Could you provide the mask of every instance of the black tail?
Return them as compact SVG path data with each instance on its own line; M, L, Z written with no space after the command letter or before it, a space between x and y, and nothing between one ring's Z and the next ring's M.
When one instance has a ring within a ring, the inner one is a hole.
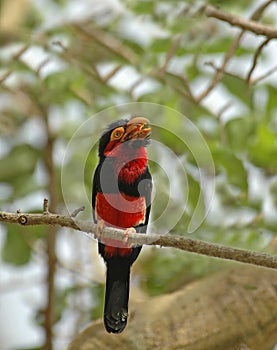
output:
M124 257L117 256L112 258L107 261L106 290L105 300L104 317L104 321L105 327L108 332L117 333L122 332L125 327L127 323L128 311L129 289L130 271L131 264L129 259Z

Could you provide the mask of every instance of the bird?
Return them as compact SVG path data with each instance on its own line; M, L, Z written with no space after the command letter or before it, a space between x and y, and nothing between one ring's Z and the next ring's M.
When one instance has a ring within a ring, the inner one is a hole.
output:
M150 142L151 127L148 119L141 116L134 116L130 119L120 119L110 124L105 130L99 139L98 150L99 162L94 174L92 189L92 204L93 220L97 225L96 236L98 240L98 252L103 257L107 269L106 274L106 285L104 307L104 325L108 333L121 333L127 325L130 276L131 267L141 251L142 246L129 246L126 241L119 242L113 239L101 238L101 233L104 226L113 227L123 229L126 237L132 232L141 233L146 233L151 207L152 178L149 170L147 152L146 148Z

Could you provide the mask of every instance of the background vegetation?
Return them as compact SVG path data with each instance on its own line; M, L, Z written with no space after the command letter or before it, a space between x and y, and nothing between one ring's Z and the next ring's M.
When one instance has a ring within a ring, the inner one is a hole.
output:
M28 1L1 1L0 75L0 210L41 212L44 197L50 198L50 211L63 213L88 203L92 174L97 162L96 148L92 147L84 163L82 142L63 164L63 158L67 146L77 128L97 113L109 107L131 102L149 102L167 106L161 117L170 130L182 129L181 119L176 118L176 111L182 113L197 126L209 147L215 167L215 196L211 202L207 188L201 188L198 166L189 151L179 139L170 133L157 128L155 137L171 148L185 166L188 185L188 199L182 218L171 231L185 234L199 199L203 210L209 205L211 213L193 235L197 238L232 246L261 250L275 238L277 211L277 113L276 39L234 27L209 14L206 5L219 6L223 11L259 22L271 28L276 25L277 11L275 1L234 1L230 2L211 0L203 4L191 1L88 1L79 2L62 0ZM96 251L96 244L79 234L69 230L46 227L25 228L13 225L1 226L2 269L3 273L1 290L5 294L24 291L24 302L30 310L28 323L32 323L37 336L31 340L20 336L11 342L12 332L1 334L3 346L24 349L36 348L61 349L90 321L102 316L104 268ZM226 262L168 249L148 248L134 267L135 295L142 293L156 295L173 291L185 284L224 267ZM157 217L168 200L168 180L163 180L159 167L152 161L151 171L159 184L156 189L158 194L153 206L153 218ZM104 125L96 116L83 138L91 137L91 146L95 144ZM80 196L80 173L88 198ZM107 114L110 119L120 118L115 107ZM84 217L90 217L90 208L87 204ZM17 314L10 315L12 325L16 322ZM209 180L208 169L202 169Z

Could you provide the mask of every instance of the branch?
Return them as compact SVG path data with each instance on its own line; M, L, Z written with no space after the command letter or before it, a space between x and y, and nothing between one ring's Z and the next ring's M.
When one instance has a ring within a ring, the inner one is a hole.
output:
M276 65L270 69L256 78L251 80L251 84L253 85L256 84L262 80L270 76L277 71L277 65Z
M239 27L244 30L253 32L257 35L263 35L267 37L268 38L277 38L277 29L275 28L258 23L251 20L247 20L241 17L233 15L229 13L227 13L211 5L208 5L204 7L204 14L208 17L213 17L228 23L231 25Z
M236 261L270 268L277 269L277 257L268 254L229 247L176 235L168 234L163 234L165 235L151 233L146 235L138 234L129 234L128 244L143 245L157 245L165 247L171 247L203 255ZM58 225L62 227L67 227L87 233L89 237L93 238L93 235L96 230L96 225L90 221L76 220L71 217L47 212L40 214L17 213L3 212L0 212L0 222L19 224L27 226L30 225ZM123 230L113 228L105 227L102 234L101 238L111 238L122 241L126 238Z
M244 34L243 30L234 40L225 54L222 65L221 66L216 72L213 78L207 88L195 98L196 102L199 103L210 94L211 91L215 88L222 78L225 72L225 69L228 63L233 56L239 44L241 39Z
M238 36L234 40L226 52L224 57L223 62L219 70L217 70L213 78L207 88L202 92L195 99L198 104L209 95L211 91L215 88L222 78L225 72L225 69L228 63L233 56L246 30L247 29L242 29ZM213 17L224 20L218 15L223 14L228 16L235 17L233 15L227 14L220 10L210 5L204 5L199 11L203 11L206 16ZM252 21L257 21L261 17L264 10L271 4L272 0L268 0L263 4L256 9L251 16L249 21L245 20L243 21L254 23L256 23Z
M53 332L55 311L55 307L54 303L55 299L55 286L56 264L57 259L56 254L56 241L57 227L49 226L47 228L46 244L47 264L47 299L44 311L44 323L45 339L44 350L53 350ZM49 206L48 199L44 199L43 208L43 214L49 214L49 209L55 212L58 202L56 174L55 173L54 159L53 159L55 139L50 126L48 112L48 107L39 99L37 103L40 110L40 115L44 124L44 128L47 138L44 152L43 159L47 174L48 181L47 182L47 189L50 199L50 208ZM37 71L38 79L40 70L47 60L42 62L41 66L40 66ZM43 92L41 88L41 96Z
M76 24L72 26L86 36L90 40L92 40L96 42L100 45L104 47L114 54L132 64L138 63L138 58L136 54L129 48L124 45L114 36L109 35L108 33L96 27L88 29L80 24Z
M179 46L180 45L181 37L180 35L179 35L174 38L171 46L169 50L166 54L165 60L162 66L161 68L160 66L160 71L161 73L165 73L170 62L173 57L174 57Z
M254 56L252 65L247 76L246 81L249 86L251 82L251 78L252 74L256 67L258 60L259 57L264 47L269 43L270 39L271 38L266 38L262 43L257 49Z

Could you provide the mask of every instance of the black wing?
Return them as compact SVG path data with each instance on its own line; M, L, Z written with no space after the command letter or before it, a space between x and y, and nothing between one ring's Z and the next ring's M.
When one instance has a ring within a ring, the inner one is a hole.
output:
M149 168L147 167L145 172L140 179L138 185L138 190L140 194L140 196L144 196L145 197L146 205L146 210L145 221L144 223L139 225L136 229L138 233L146 233L148 223L151 209L151 204L152 184L152 177L149 171Z
M145 222L135 227L137 233L146 233L149 220L150 213L151 207L152 182L152 177L149 171L149 168L147 167L145 172L141 177L137 184L140 195L145 197L146 205L146 209ZM142 248L142 246L137 246L132 249L132 253L130 257L130 263L132 264L137 258Z
M97 222L95 211L95 206L96 196L99 191L100 193L100 172L101 168L99 163L95 171L93 180L92 191L92 211L94 223L98 223Z

